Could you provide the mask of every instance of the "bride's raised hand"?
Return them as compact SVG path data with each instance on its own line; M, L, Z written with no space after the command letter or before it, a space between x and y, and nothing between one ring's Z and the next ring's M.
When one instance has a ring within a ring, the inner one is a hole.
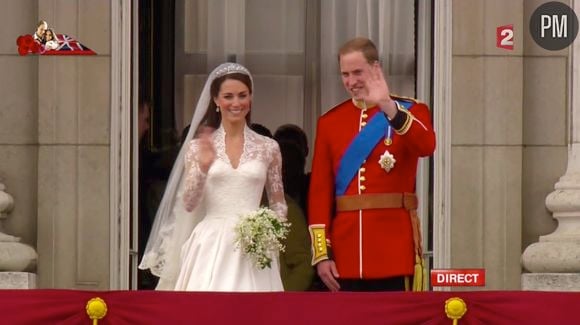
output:
M199 166L202 172L206 173L209 169L214 161L216 156L216 152L213 144L212 137L213 129L209 127L205 127L200 130L198 137L198 157Z

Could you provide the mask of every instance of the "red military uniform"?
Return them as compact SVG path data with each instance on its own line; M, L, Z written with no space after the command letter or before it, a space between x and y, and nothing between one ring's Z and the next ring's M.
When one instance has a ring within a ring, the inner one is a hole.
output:
M400 276L412 275L415 259L412 227L408 210L404 208L374 208L351 211L336 211L335 178L340 161L348 146L375 114L383 114L379 107L360 108L351 100L347 100L320 117L318 122L309 193L309 222L313 247L313 264L329 258L335 260L340 278L351 279L373 279ZM395 129L394 125L385 131L385 136L373 149L347 187L344 195L351 197L374 193L414 193L418 158L431 155L435 148L435 136L432 126L428 106L410 99L391 96L397 103L406 103L407 111L397 104L406 121L402 127ZM390 169L378 163L387 151L391 154L395 161Z

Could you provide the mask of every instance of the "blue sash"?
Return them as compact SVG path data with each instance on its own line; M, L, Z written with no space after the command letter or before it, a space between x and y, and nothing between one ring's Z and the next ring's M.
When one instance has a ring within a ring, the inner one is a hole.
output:
M385 132L389 126L388 120L383 112L379 110L353 140L349 145L341 159L335 179L335 195L338 196L344 195L349 184L357 173L360 167L376 146L381 139L385 137ZM403 108L408 109L414 104L411 102L400 100L396 100Z

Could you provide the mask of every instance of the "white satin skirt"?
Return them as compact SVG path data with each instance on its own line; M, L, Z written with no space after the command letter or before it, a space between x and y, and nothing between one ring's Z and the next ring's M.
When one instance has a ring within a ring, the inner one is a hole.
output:
M175 288L176 291L242 292L256 292L283 291L278 258L272 261L271 268L259 269L252 262L241 250L235 246L235 235L234 230L236 218L228 218L213 216L206 216L194 229L192 233L181 249L181 265Z

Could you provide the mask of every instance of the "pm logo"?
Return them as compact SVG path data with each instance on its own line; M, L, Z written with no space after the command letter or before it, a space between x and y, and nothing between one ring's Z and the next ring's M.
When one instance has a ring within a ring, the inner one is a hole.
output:
M531 16L529 28L533 39L538 45L547 50L555 51L563 49L570 45L576 37L578 32L578 18L572 9L568 6L560 2L548 2L538 7Z
M496 47L509 50L513 50L514 48L514 36L513 25L504 25L506 26L501 26L497 27L496 32Z

